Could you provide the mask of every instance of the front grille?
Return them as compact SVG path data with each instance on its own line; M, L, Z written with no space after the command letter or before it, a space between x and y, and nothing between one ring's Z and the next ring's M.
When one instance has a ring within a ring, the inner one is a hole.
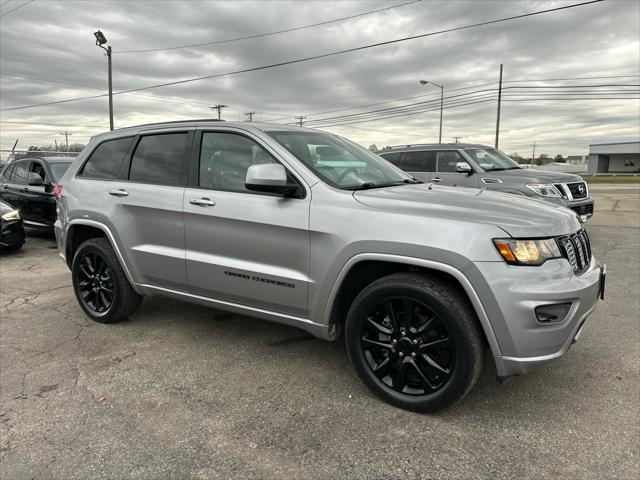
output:
M575 273L581 273L589 267L591 258L591 253L590 242L586 231L583 229L574 234L558 238L557 240L564 258L568 260L572 268Z
M593 214L594 208L594 207L593 203L592 203L584 205L576 206L569 207L579 215L588 215Z
M575 183L568 183L567 186L572 195L574 199L581 199L587 197L587 188L585 182L577 182Z

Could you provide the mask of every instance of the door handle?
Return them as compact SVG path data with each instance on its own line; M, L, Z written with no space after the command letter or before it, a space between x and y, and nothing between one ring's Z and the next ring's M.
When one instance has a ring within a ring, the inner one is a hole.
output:
M20 190L23 192L29 192L29 189L26 187L24 187Z
M442 178L438 177L436 177L431 179L431 182L433 182L437 183L442 181Z
M129 195L129 194L126 190L122 189L113 189L115 190L110 190L109 193L111 195L119 197L124 197Z
M2 185L3 190L4 189L8 189L9 188L8 185L4 184L6 185Z
M199 199L192 199L188 202L193 205L203 206L215 206L215 202L211 200L208 198L201 198Z

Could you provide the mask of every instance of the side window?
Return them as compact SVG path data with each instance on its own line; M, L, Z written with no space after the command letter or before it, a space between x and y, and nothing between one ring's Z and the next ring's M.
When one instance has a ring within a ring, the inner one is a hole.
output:
M15 164L10 164L6 169L3 174L4 181L5 180L9 182L12 181L12 177L14 173L16 166Z
M28 162L24 161L21 161L16 164L15 171L12 181L13 183L22 184L27 184L27 176L28 172L27 170L28 166Z
M44 182L46 182L46 173L43 165L40 163L36 161L32 161L29 171L29 174L35 174L39 176L42 180Z
M232 191L249 192L245 187L246 174L249 167L254 164L277 163L275 159L263 148L252 140L241 135L231 133L213 132L203 132L202 137L199 171L199 187Z
M405 171L420 172L435 172L435 159L434 152L428 151L414 151L412 152L405 152L404 167Z
M188 162L187 147L188 133L175 133L148 135L141 138L132 157L129 174L129 180L144 183L172 185L187 185Z
M456 173L456 163L465 161L458 152L454 151L442 151L437 153L438 172L449 173Z
M133 137L127 137L103 142L95 149L81 171L80 175L84 177L99 179L117 179L119 172Z
M401 152L394 152L392 153L386 153L381 155L382 157L383 158L396 166L400 167L400 162Z

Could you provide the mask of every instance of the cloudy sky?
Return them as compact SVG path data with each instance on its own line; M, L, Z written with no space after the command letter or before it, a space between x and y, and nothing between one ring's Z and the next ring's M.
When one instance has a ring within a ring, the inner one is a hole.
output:
M411 40L281 67L185 83L114 96L115 128L154 121L212 117L211 104L227 104L222 117L228 121L245 120L244 112L255 111L254 120L288 123L297 115L305 115L309 126L320 126L368 146L438 141L439 88L419 85L420 78L445 85L444 142L458 135L464 141L493 144L499 64L504 63L504 94L500 148L527 156L534 140L540 153L584 154L589 143L638 140L640 128L640 1L612 0L565 10ZM86 142L91 135L109 129L106 97L21 109L12 108L103 94L107 88L107 59L94 43L93 31L101 28L113 48L114 92L271 64L578 3L582 0L542 1L421 1L400 5L411 0L295 1L108 1L0 0L1 149L10 148L18 138L20 147L61 142L63 129L71 133L70 142ZM219 42L289 29L293 31L235 41ZM329 21L395 6L389 9L336 22ZM172 49L165 48L218 41L212 45ZM131 50L164 49L157 51L124 53ZM322 22L331 22L313 27L294 29Z

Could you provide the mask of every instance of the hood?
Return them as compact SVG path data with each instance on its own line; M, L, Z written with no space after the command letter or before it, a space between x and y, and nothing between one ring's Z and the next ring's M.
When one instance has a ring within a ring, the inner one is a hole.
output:
M399 186L358 191L354 191L354 199L369 207L405 215L417 215L475 224L488 224L497 226L515 238L540 237L563 235L577 231L580 227L580 222L576 214L567 208L520 196L481 189L439 186L430 186L426 184L412 184Z
M523 183L570 183L584 181L581 177L577 175L560 172L547 171L535 169L515 169L511 170L488 172L484 173L487 175L495 175L499 177L505 177L511 179L521 179Z

